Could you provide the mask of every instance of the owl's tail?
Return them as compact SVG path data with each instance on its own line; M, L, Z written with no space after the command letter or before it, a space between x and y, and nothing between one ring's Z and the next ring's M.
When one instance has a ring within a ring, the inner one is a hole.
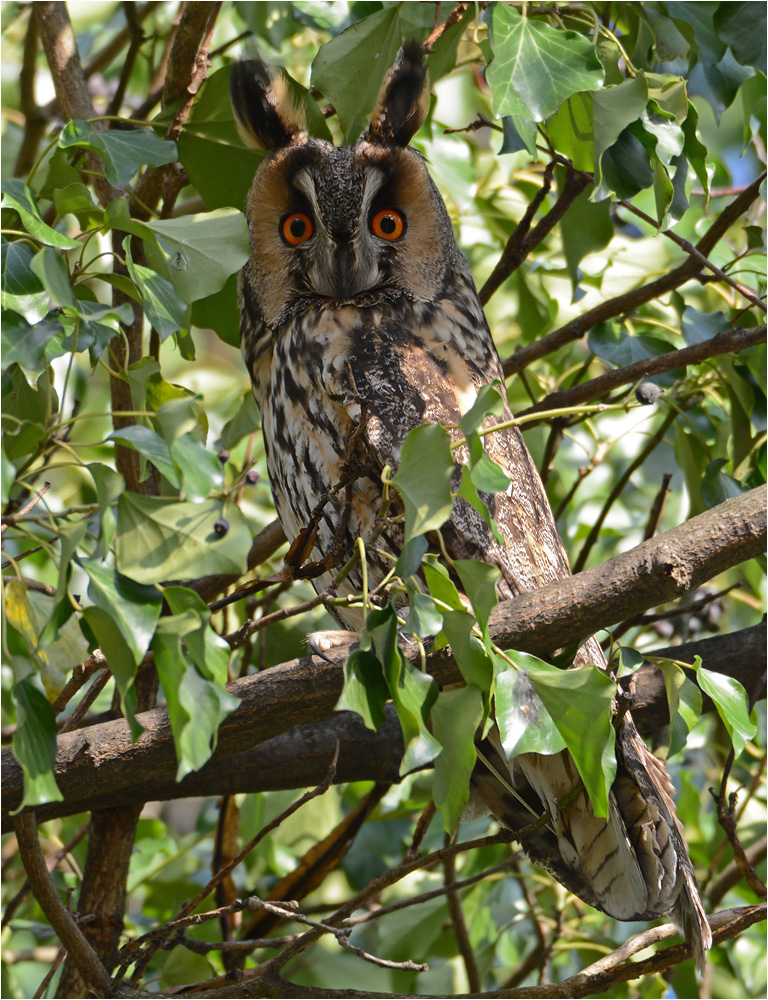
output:
M565 750L556 755L522 754L507 763L495 728L478 747L479 762L472 777L473 790L497 819L510 829L524 831L519 842L534 863L542 867L582 900L619 920L645 920L670 915L692 947L699 971L703 969L705 951L711 947L711 935L681 828L674 811L673 788L664 765L647 750L627 712L617 735L617 776L609 797L609 817L596 818L571 755Z

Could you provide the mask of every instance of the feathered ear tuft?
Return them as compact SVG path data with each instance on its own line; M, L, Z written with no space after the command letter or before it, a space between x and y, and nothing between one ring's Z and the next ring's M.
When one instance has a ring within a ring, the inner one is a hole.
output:
M429 108L429 81L421 44L414 38L403 44L394 65L383 82L366 137L368 142L405 147L424 122Z
M232 65L229 78L231 100L238 131L245 144L260 149L272 149L287 145L305 134L304 110L296 105L290 94L285 78L279 71L270 71L262 61L257 59L248 59Z

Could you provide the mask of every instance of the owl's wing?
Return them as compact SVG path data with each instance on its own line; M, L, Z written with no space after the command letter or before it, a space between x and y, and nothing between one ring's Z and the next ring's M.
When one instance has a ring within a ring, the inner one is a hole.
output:
M647 919L671 912L692 943L700 967L711 938L682 831L675 815L672 785L663 764L647 750L627 712L618 728L618 775L611 793L608 820L595 817L584 788L565 809L559 805L581 782L569 752L548 756L525 754L508 763L494 732L479 746L486 763L477 766L472 784L493 814L512 829L521 829L546 811L551 821L521 841L528 854L584 900L621 920ZM454 427L472 404L480 387L497 377L504 385L500 363L488 336L482 353L450 351L429 335L403 337L401 326L384 327L365 339L348 367L353 399L364 412L366 444L378 465L398 468L401 443L412 428L426 421ZM499 597L512 597L569 575L569 565L541 480L517 427L486 435L483 442L489 457L505 471L511 482L507 492L483 496L505 542L498 546L476 510L459 498L451 517L441 530L451 557L477 559L500 568ZM590 638L578 652L574 664L592 663L608 669L598 641ZM487 423L507 421L511 416L505 399L505 413ZM466 449L457 449L457 462L467 461Z

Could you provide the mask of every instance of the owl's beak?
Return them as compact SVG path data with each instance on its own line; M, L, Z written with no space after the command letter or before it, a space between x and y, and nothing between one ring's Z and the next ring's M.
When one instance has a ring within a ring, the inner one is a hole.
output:
M371 273L371 268L360 263L352 243L341 243L336 245L333 255L332 281L335 287L335 297L344 300L348 300L371 287L376 275Z

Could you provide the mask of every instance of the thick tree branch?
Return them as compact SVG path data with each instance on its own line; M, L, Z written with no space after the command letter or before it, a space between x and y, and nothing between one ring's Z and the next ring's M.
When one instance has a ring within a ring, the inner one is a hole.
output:
M675 598L728 568L762 553L765 542L765 490L758 489L724 504L595 568L499 605L490 619L493 638L502 647L544 653L585 637L626 617ZM217 750L209 767L296 727L331 718L341 690L345 649L332 653L335 663L307 657L234 681L228 690L242 699L240 706L220 728ZM156 709L138 716L146 730L134 745L126 720L117 720L58 737L57 779L67 801L84 800L97 795L117 795L136 786L137 773L156 794L177 767L172 737L166 709ZM3 753L3 787L6 809L16 808L21 800L21 772L7 749ZM461 679L448 650L428 655L428 668L442 685ZM390 771L384 767L379 780L392 780ZM418 658L418 648L408 649L405 654ZM41 817L55 805L39 808ZM296 773L299 765L297 756L292 765Z
M536 360L581 337L596 325L618 315L631 312L641 305L669 292L700 275L702 266L699 257L710 252L727 230L749 207L758 196L765 175L761 175L732 202L722 212L696 246L697 256L688 255L682 264L655 281L631 290L597 305L558 329L540 338L534 343L522 348L504 361L503 367L506 378L520 371Z

